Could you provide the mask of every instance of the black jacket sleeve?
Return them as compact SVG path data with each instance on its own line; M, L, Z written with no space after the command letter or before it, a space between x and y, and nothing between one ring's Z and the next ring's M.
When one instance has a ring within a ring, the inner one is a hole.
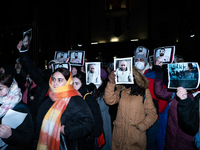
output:
M37 85L38 85L44 82L43 74L42 73L39 69L39 68L36 67L27 53L20 53L20 61L22 65L27 71L30 76Z
M19 149L23 147L24 148L30 149L31 145L32 147L34 135L34 131L32 119L30 112L31 111L27 111L25 108L21 107L14 110L16 111L24 113L27 113L27 115L22 124L17 127L16 129L12 129L12 134L9 138L5 139L2 139L5 143L9 145L9 149ZM18 148L16 148L17 146Z
M103 131L103 122L100 109L99 105L94 97L90 94L86 96L85 100L89 107L93 115L95 121L95 125L90 135L90 137L96 137L100 136Z
M177 108L178 116L178 120L180 128L186 133L193 136L198 132L199 126L199 104L200 94L199 94L192 100L188 97L184 100L179 100Z
M75 97L71 97L70 101L68 104L66 109L62 115L61 120L61 125L65 125L64 132L65 130L65 136L70 139L75 139L84 137L89 135L94 127L95 121L93 117L92 113L86 102L79 96L73 96Z
M45 81L45 76L43 74L34 64L29 56L25 51L24 53L20 53L20 61L22 64L22 65L26 70L30 76L32 80L36 83L37 87L37 89L35 93L33 101L30 106L30 109L32 114L34 126L35 126L36 122L36 120L38 108L43 102L44 98L45 98L49 88L49 86L46 80Z

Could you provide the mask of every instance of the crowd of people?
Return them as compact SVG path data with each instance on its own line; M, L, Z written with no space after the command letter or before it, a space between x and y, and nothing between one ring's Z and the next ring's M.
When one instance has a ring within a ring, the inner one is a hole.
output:
M0 149L4 150L103 150L194 150L200 148L199 119L199 101L200 95L197 89L191 90L187 90L180 86L177 90L169 90L167 87L166 66L159 60L151 67L145 55L139 53L135 55L132 66L132 73L125 74L127 80L129 78L134 81L133 84L116 84L116 79L119 74L124 74L127 64L123 60L121 63L121 70L109 70L101 65L100 74L100 84L97 85L92 82L87 80L87 73L79 66L72 66L71 71L63 67L59 67L52 72L51 63L58 63L54 60L49 62L49 67L42 71L35 66L27 52L20 52L22 44L21 40L17 46L19 53L18 67L4 64L1 64L0 69ZM90 65L90 70L95 69L94 65ZM124 80L122 76L117 80ZM92 70L89 75L92 75Z

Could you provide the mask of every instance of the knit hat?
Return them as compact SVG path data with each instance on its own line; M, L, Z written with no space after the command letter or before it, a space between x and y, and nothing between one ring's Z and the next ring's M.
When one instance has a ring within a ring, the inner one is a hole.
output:
M141 58L144 59L146 64L148 63L148 61L146 57L143 55L139 54L135 56L134 59L134 63L135 65L135 61L137 58Z
M107 77L107 74L105 70L101 68L101 77L104 81Z

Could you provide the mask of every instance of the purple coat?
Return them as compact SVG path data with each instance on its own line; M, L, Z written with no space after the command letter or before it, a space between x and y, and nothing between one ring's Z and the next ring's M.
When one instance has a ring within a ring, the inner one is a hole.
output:
M179 99L174 92L168 91L168 89L167 88L163 88L163 80L161 79L157 79L157 77L154 81L154 92L157 97L170 102L171 101L168 114L168 119L166 133L164 150L196 150L196 147L193 140L194 136L191 136L183 132L179 126L178 122L177 107L178 103L178 99ZM188 96L192 99L193 99L193 95L192 94L188 94Z

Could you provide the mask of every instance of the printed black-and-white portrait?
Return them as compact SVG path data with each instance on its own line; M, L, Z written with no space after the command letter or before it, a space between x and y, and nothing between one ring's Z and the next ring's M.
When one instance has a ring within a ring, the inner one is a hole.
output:
M71 65L68 63L59 63L61 64L55 63L57 64L52 64L52 72L54 72L57 68L61 68L62 67L68 69L70 72L71 70Z
M116 77L115 82L117 84L132 84L134 83L133 79L132 70L132 57L128 57L130 58L115 58L114 61L114 70L116 71L115 73Z
M86 64L85 62L86 74L86 83L87 85L91 83L98 84L100 84L100 62L87 62Z
M54 59L57 59L59 62L64 63L69 61L68 56L68 52L59 51L55 51Z
M166 64L167 63L172 63L174 58L175 50L175 46L168 46L164 47L161 47L154 49L154 63L155 65L157 60L158 62L158 60Z
M20 52L25 52L29 50L27 49L29 49L32 37L32 29L29 29L29 30L23 33L22 45L21 46Z
M69 51L68 52L68 53L70 57L70 61L69 61L72 65L77 66L83 66L84 64L85 51L76 51L72 50L74 51L71 50Z

